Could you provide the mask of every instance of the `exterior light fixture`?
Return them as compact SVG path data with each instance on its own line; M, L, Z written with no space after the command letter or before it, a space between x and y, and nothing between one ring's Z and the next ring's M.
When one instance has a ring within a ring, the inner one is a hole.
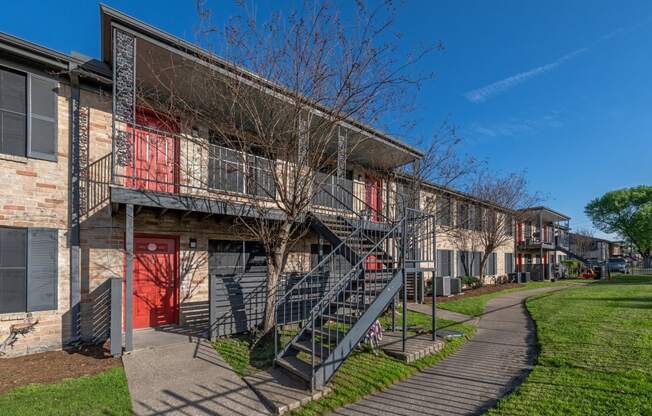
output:
M189 241L189 247L192 249L196 249L197 247L197 240L193 238L192 237Z

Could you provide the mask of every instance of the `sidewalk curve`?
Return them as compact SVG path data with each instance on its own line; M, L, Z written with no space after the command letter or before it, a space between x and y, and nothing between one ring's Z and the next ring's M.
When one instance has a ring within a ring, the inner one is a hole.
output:
M478 415L494 406L498 400L510 392L523 382L534 364L536 355L536 337L534 325L525 308L524 300L533 295L563 289L565 287L551 287L513 292L488 300L484 314L479 318L477 334L457 351L438 363L382 391L373 394L360 401L337 410L332 414L369 416L390 415L396 416L411 415Z

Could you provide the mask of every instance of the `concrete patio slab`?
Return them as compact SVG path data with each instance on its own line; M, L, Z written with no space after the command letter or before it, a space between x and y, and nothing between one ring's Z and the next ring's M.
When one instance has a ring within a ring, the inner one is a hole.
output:
M403 350L402 333L387 331L383 334L383 338L380 342L380 349L387 354L402 361L409 363L440 351L444 347L444 342L438 339L432 340L432 334L407 334L405 346L405 351Z
M279 368L272 368L268 370L259 372L253 375L244 378L245 382L251 387L274 413L280 415L304 405L313 400L317 400L330 392L330 388L326 388L312 392L307 388L306 382L295 378Z
M134 414L140 416L163 415L235 415L241 416L270 414L264 404L236 373L227 364L206 339L187 334L159 331L143 332L139 331L134 334L135 351L122 357L131 396Z

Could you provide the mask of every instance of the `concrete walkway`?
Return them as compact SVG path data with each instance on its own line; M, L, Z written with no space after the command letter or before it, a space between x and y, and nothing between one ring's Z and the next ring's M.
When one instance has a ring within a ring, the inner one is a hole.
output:
M479 318L470 316L456 312L443 309L437 308L436 312L436 316L439 318L445 319L461 323L466 323L474 325L477 325L479 321ZM426 304L408 303L408 309L413 311L429 315L433 314L432 313L432 304Z
M513 292L493 299L488 302L484 313L479 320L477 334L456 352L439 363L363 400L338 410L333 414L371 416L388 415L479 415L496 404L498 400L523 382L534 363L536 352L536 339L534 325L526 311L523 302L527 297L549 291L563 289L562 286Z
M270 414L255 394L231 368L205 339L183 334L150 331L136 333L134 337L135 352L123 357L134 414L139 416L162 415L239 415L244 416Z

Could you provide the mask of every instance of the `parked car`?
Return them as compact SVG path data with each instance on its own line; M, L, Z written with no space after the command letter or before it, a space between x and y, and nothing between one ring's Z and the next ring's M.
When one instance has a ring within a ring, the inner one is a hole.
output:
M629 271L629 266L627 262L624 258L610 258L608 264L609 266L609 270L613 272L624 273L628 273Z

